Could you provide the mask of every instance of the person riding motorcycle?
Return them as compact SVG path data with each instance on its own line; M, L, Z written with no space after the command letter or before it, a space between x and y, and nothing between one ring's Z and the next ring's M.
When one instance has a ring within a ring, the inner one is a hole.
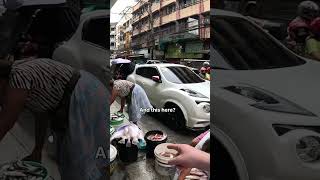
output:
M311 22L310 27L311 35L307 38L306 43L306 52L308 56L309 57L318 61L320 61L320 17L317 18Z
M204 79L209 80L210 80L210 70L211 70L209 62L204 62L203 65L203 67L201 67L200 72Z
M318 16L319 12L319 7L315 2L311 1L302 1L298 6L297 12L298 16L293 20L290 22L287 31L288 31L287 46L292 50L298 54L303 55L304 55L305 43L306 38L309 36L310 32L310 24L314 18L315 19Z

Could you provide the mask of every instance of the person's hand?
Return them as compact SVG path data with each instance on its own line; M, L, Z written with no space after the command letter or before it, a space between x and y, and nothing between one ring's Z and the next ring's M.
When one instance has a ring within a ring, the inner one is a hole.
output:
M178 151L178 156L168 162L168 164L178 166L178 168L196 168L204 170L210 170L210 155L207 153L197 149L189 145L185 144L173 144L166 146L170 149L174 149Z
M189 175L191 170L191 168L183 168L182 170L181 168L180 174L178 178L178 180L185 180L185 177Z

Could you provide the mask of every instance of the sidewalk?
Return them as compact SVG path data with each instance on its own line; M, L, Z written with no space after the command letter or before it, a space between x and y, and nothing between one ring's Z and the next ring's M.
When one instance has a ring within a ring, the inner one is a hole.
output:
M34 120L30 113L23 113L19 120L15 125L0 143L0 164L2 164L17 160L22 159L30 154L33 148L34 144ZM51 147L46 144L44 148L43 155L42 163L48 170L51 177L55 180L60 180L60 177L57 166L55 162L49 158L49 152L46 150Z

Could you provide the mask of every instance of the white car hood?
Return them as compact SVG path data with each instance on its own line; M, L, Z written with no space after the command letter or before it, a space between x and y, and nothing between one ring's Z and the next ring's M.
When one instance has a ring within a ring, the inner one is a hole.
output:
M199 83L185 84L181 85L180 89L181 88L184 88L192 90L200 93L204 95L210 99L210 81L206 81L206 82Z
M216 83L214 85L223 86L245 84L263 89L273 93L290 101L302 107L303 108L312 112L318 116L320 116L320 80L320 63L313 61L307 61L307 63L303 65L293 67L265 70L234 71L232 70L217 70L215 74L214 73Z

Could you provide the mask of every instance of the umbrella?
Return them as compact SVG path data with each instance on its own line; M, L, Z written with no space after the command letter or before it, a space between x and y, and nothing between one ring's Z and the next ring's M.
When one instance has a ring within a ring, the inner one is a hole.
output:
M127 59L117 58L118 59L111 60L111 64L124 64L131 63L131 61Z

